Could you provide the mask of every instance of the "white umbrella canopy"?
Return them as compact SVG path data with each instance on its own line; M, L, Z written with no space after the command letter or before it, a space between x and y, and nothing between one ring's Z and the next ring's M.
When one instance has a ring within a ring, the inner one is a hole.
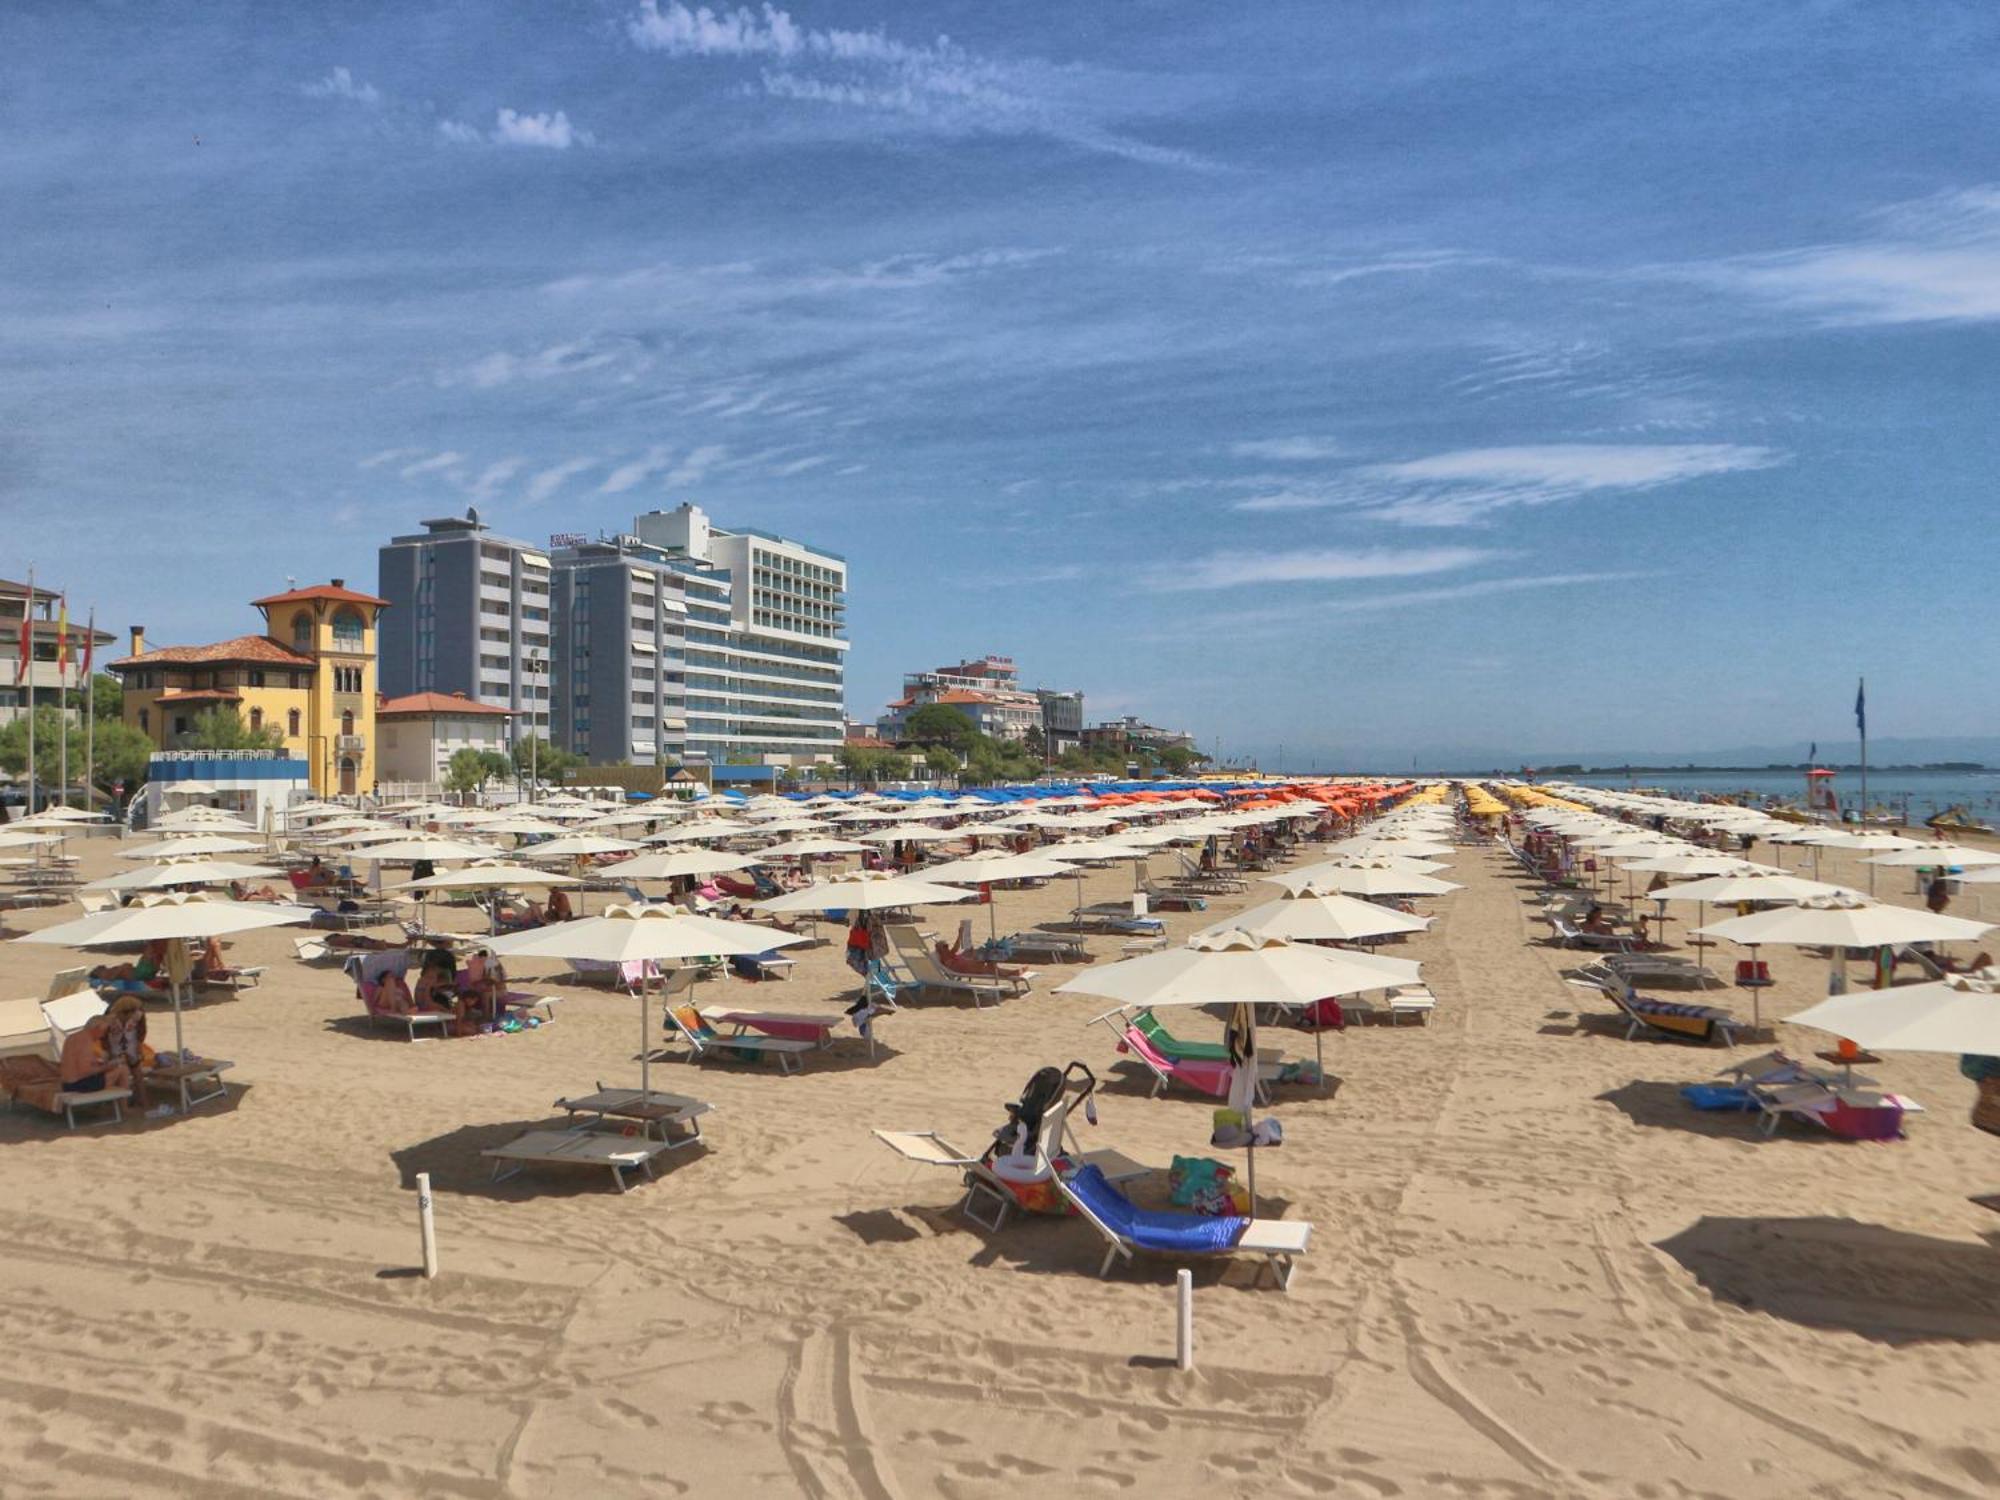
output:
M1748 945L1826 946L1832 948L1870 948L1919 942L1970 940L1988 931L1993 924L1868 901L1849 895L1810 898L1797 904L1733 918L1698 929L1701 934Z
M191 810L186 812L170 813L149 824L149 830L156 833L186 832L237 833L255 833L259 831L253 823L231 815L212 810Z
M589 834L572 834L532 846L522 852L526 857L536 860L555 858L573 858L634 851L643 847L640 843L608 836Z
M857 836L873 844L891 844L899 842L937 842L954 840L966 836L965 831L944 830L927 824L897 825L875 832L861 834Z
M1082 862L1143 859L1149 857L1153 850L1121 835L1096 839L1064 840L1038 848L1034 854L1054 860Z
M1887 867L1911 867L1956 866L1967 869L2000 865L2000 852L1957 844L1943 843L1913 844L1893 852L1870 856L1865 863Z
M492 845L434 835L419 834L369 845L354 851L355 856L369 861L389 863L413 863L420 860L438 861L451 860L492 860L501 852Z
M43 847L61 843L65 836L62 832L28 830L22 831L0 831L0 848L20 848Z
M1753 875L1760 870L1771 869L1736 857L1711 853L1697 852L1650 857L1623 864L1622 868L1633 873L1663 874L1688 877L1719 875Z
M1880 831L1851 832L1842 830L1818 841L1825 846L1855 850L1871 850L1883 852L1894 852L1921 848L1921 841Z
M1797 902L1843 895L1858 898L1858 894L1844 887L1782 873L1751 872L1719 875L1665 887L1649 893L1648 900L1688 900L1716 904L1744 902ZM1760 872L1769 867L1757 867Z
M642 839L640 843L652 845L699 841L740 836L748 831L744 825L719 819L699 819L659 831Z
M1833 997L1790 1018L1791 1023L1831 1032L1871 1051L1911 1051L2000 1056L2000 981L1956 975L1944 981Z
M829 877L812 885L756 904L759 910L777 914L845 910L878 910L953 903L975 899L976 892L901 875L889 871L855 871Z
M222 854L257 853L264 852L264 846L259 843L229 836L200 834L177 837L154 843L117 850L120 857L131 860L154 860Z
M682 850L656 850L636 855L615 865L616 872L621 879L671 879L731 873L748 869L761 861L756 858L719 850L697 848Z
M1197 936L1221 933L1233 928L1260 936L1283 938L1294 941L1355 941L1373 937L1425 930L1431 919L1402 913L1343 894L1305 894L1285 897L1253 907L1200 930Z
M1026 879L1068 878L1077 874L1072 866L1061 862L1053 850L1016 854L998 850L982 851L963 858L925 867L922 873L926 880L949 884L983 884L988 882ZM1144 851L1132 850L1135 857Z
M511 862L487 861L467 865L459 869L440 872L417 880L399 883L392 889L422 892L441 890L485 890L515 888L546 888L581 884L577 877Z
M1453 845L1416 838L1390 839L1361 836L1327 845L1328 852L1342 854L1385 854L1395 856L1423 858L1454 855L1458 852Z
M814 836L784 841L758 849L756 853L759 861L867 853L870 846L862 843L832 838Z
M480 825L479 832L484 835L505 835L551 837L560 836L564 831L562 825L543 819L522 815L504 817Z
M1410 896L1443 895L1462 888L1457 884L1421 874L1406 874L1369 865L1322 864L1260 878L1263 882L1277 885L1294 895L1305 893L1342 893L1358 896Z
M204 893L163 893L138 896L132 904L29 933L16 941L78 948L158 941L171 942L168 973L186 972L186 942L261 928L307 922L317 913L314 907L283 904L238 902L216 898ZM175 1051L183 1051L181 986L177 981L172 988L175 1022Z
M196 858L165 861L112 875L85 884L80 888L87 891L166 889L174 886L220 884L238 880L262 879L280 876L282 872L274 868L233 861L215 861Z
M668 962L700 957L756 954L808 940L803 937L752 924L697 916L676 906L619 904L594 917L576 919L497 938L487 945L494 953L509 957L613 962Z
M408 829L386 824L379 824L342 833L335 837L311 841L317 846L340 849L356 848L370 844L384 843L415 836ZM442 837L444 835L422 835Z
M1418 982L1418 963L1344 950L1305 945L1222 926L1191 938L1185 946L1096 966L1057 987L1056 992L1097 996L1131 1006L1246 1004L1306 1005L1325 998Z
M586 960L613 963L674 963L688 959L761 953L807 940L803 937L752 924L700 917L675 906L620 905L613 905L599 916L563 922L491 940L487 945L493 953L512 959ZM646 996L643 984L639 993L641 1080L642 1093L650 1093L651 1040L646 1010Z

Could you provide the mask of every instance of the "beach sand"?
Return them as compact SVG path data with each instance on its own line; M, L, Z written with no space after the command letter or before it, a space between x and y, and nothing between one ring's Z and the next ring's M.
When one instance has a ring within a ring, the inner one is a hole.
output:
M1560 980L1576 957L1544 947L1525 881L1495 849L1461 850L1433 930L1390 952L1421 959L1440 1004L1430 1027L1360 1027L1328 1040L1329 1090L1281 1092L1285 1147L1259 1156L1261 1208L1317 1226L1289 1295L1242 1265L1196 1267L1197 1371L1173 1370L1173 1263L1154 1259L1098 1279L1102 1242L1077 1220L1027 1219L990 1235L957 1215L954 1174L901 1161L869 1129L931 1129L977 1151L1036 1066L1083 1058L1107 1080L1086 1142L1156 1163L1206 1153L1210 1100L1154 1097L1090 1019L1102 1006L1049 992L1071 970L1045 967L1032 995L984 1010L927 1001L882 1021L878 1064L850 1036L795 1078L733 1065L658 1064L654 1084L713 1100L706 1141L622 1196L600 1178L532 1173L493 1188L477 1152L552 1116L557 1095L636 1080L637 1001L530 980L563 999L553 1025L523 1036L414 1043L366 1027L342 974L293 964L284 930L243 937L231 956L272 966L261 987L189 1011L189 1044L236 1062L231 1099L186 1118L66 1131L27 1111L0 1117L0 1273L16 1355L0 1375L0 1495L29 1496L1007 1496L1037 1482L1102 1495L1991 1496L2000 1486L2000 1221L1967 1198L2000 1187L2000 1143L1968 1125L1973 1090L1949 1058L1899 1054L1869 1071L1929 1106L1899 1143L1852 1145L1792 1125L1765 1141L1750 1117L1693 1113L1675 1092L1728 1062L1724 1048L1625 1040L1604 1003ZM707 985L708 1003L834 1011L847 977L836 946L808 951L788 983ZM1771 949L1765 1017L1801 1010L1824 991L1824 962ZM68 950L0 945L0 996L39 993ZM414 1173L432 1174L443 1274L419 1279ZM1000 896L1003 927L1025 926L1069 903L1068 884ZM1175 936L1271 893L1264 887L1167 920ZM90 875L119 865L103 839L77 842ZM1907 873L1881 872L1880 895L1912 903ZM73 906L8 919L15 931L75 916ZM1852 855L1827 855L1828 877L1864 882ZM1128 875L1093 873L1091 898L1117 896ZM1831 1039L1778 1028L1796 1056ZM1309 1036L1265 1035L1309 1056ZM1745 995L1709 994L1748 1017Z

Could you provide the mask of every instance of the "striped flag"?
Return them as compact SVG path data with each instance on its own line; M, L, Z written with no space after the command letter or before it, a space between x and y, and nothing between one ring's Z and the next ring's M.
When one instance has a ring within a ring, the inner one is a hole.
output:
M60 598L57 627L56 658L59 675L66 670L69 664L69 626L66 594Z

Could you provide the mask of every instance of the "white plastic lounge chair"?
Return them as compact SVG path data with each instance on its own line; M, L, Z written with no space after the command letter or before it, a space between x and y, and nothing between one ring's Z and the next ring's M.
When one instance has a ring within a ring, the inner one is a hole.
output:
M958 1206L961 1213L972 1222L997 1233L1019 1203L1005 1182L980 1158L965 1153L934 1132L903 1132L875 1129L873 1135L906 1159L928 1165L943 1166L960 1171L966 1191ZM1135 1161L1112 1148L1072 1155L1073 1161L1098 1167L1108 1180L1118 1184L1144 1176L1157 1169Z
M1389 1010L1392 1024L1399 1024L1406 1015L1414 1016L1421 1025L1427 1026L1437 1001L1427 985L1419 983L1395 988L1389 992Z
M699 1062L714 1059L752 1061L768 1056L775 1060L781 1073L791 1074L803 1071L802 1055L816 1049L816 1043L788 1038L760 1035L725 1036L707 1023L692 1004L668 1005L666 1013L668 1023L689 1046L688 1061Z
M994 977L955 974L945 968L911 928L892 928L887 929L899 957L915 983L921 988L973 996L976 1006L982 1006L989 1000L1000 1000L1024 992L1025 983Z
M98 914L118 908L122 904L116 892L99 892L83 891L78 893L77 899L86 915Z
M713 1105L690 1097L659 1091L642 1092L636 1089L607 1088L600 1080L593 1094L555 1100L555 1107L565 1110L574 1119L582 1115L589 1121L638 1121L643 1134L656 1136L671 1150L679 1150L702 1140L700 1117L712 1111Z
M1106 1277L1121 1258L1130 1262L1141 1252L1179 1257L1245 1254L1264 1257L1281 1290L1287 1290L1296 1261L1308 1251L1313 1226L1310 1222L1256 1218L1233 1220L1242 1230L1226 1243L1220 1237L1230 1220L1199 1215L1136 1209L1116 1186L1087 1166L1068 1176L1057 1175L1058 1188L1083 1219L1101 1234L1109 1246L1099 1274ZM1205 1230L1212 1242L1201 1243Z
M45 994L45 999L54 1000L91 990L88 967L80 966L59 971L52 976Z
M652 1180L652 1161L672 1148L664 1142L646 1137L575 1130L537 1130L526 1133L503 1146L483 1150L482 1157L493 1162L492 1182L502 1182L518 1175L530 1165L553 1165L609 1171L619 1192L627 1191L627 1174L636 1171Z

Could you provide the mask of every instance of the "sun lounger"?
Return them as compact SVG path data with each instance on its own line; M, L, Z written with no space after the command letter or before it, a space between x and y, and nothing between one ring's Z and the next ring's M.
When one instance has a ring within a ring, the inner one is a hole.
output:
M1557 946L1606 952L1635 953L1643 951L1644 945L1640 939L1633 935L1599 933L1587 931L1560 915L1549 913L1548 918Z
M85 915L99 914L119 908L122 904L118 895L112 891L99 892L83 891L78 893L77 899Z
M197 988L219 988L239 992L257 987L266 971L266 966L229 966L221 969L206 971L197 982Z
M920 988L973 996L976 1006L983 1006L986 1001L1003 999L1025 991L1025 984L1006 979L956 974L944 968L914 928L892 925L885 929L897 956L912 979Z
M730 1028L729 1036L738 1036L753 1033L808 1042L821 1049L832 1044L832 1032L848 1018L844 1015L805 1014L747 1011L725 1008L706 1010L702 1015L716 1028Z
M638 1121L643 1134L655 1134L671 1150L679 1150L702 1140L700 1117L712 1111L712 1104L672 1093L608 1088L600 1081L594 1094L555 1100L555 1107L565 1110L574 1121L580 1115L591 1121Z
M577 1130L537 1130L528 1132L508 1144L481 1152L482 1157L493 1162L492 1180L497 1183L513 1178L530 1166L562 1166L609 1171L619 1192L627 1191L627 1174L635 1171L652 1180L652 1161L672 1148L664 1142L645 1137Z
M1436 1005L1435 995L1425 984L1413 984L1393 988L1388 992L1389 1010L1392 1024L1400 1024L1405 1016L1414 1016L1421 1025L1427 1026Z
M1170 1085L1179 1084L1209 1097L1224 1098L1228 1096L1234 1069L1229 1061L1197 1058L1179 1059L1167 1057L1138 1026L1127 1024L1121 1033L1119 1051L1135 1057L1154 1077L1153 1095L1163 1096ZM1284 1077L1287 1065L1259 1056L1256 1099L1267 1104L1270 1085L1280 1081L1296 1081Z
M390 975L406 976L410 955L406 949L348 956L345 966L356 985L357 994L371 1023L384 1023L404 1026L410 1040L415 1041L420 1030L438 1036L446 1036L455 1018L452 1013L433 1009L418 1009L407 1013L384 1007L379 1001L381 983Z
M1206 1215L1136 1208L1097 1168L1087 1165L1055 1180L1064 1198L1105 1238L1108 1248L1099 1274L1106 1277L1121 1258L1130 1262L1141 1252L1179 1257L1244 1254L1265 1258L1281 1290L1287 1290L1296 1261L1308 1251L1313 1226L1310 1222Z
M1763 1134L1771 1137L1786 1118L1798 1118L1815 1124L1842 1138L1856 1140L1886 1140L1900 1138L1904 1116L1924 1110L1915 1100L1896 1094L1881 1093L1819 1078L1773 1085L1751 1084L1748 1089L1761 1114Z
M796 961L775 949L757 954L731 956L728 962L732 972L750 980L781 980L787 978Z
M1029 931L1009 935L978 949L979 956L1001 962L1010 962L1022 960L1063 963L1083 963L1088 961L1089 951L1078 938L1044 931Z
M782 1074L802 1071L802 1055L815 1049L815 1043L788 1038L760 1035L725 1036L714 1029L693 1005L668 1005L666 1012L668 1023L690 1047L688 1061L699 1062L715 1058L753 1062L766 1056L775 1060Z
M1629 1023L1626 1035L1629 1040L1646 1031L1683 1040L1710 1041L1719 1036L1726 1045L1735 1045L1735 1028L1742 1024L1730 1013L1711 1007L1671 1002L1640 995L1630 984L1603 978L1580 978L1565 981L1573 986L1594 990L1610 999Z
M958 1210L971 1221L997 1233L1011 1214L1022 1206L1011 1185L980 1158L967 1155L934 1132L899 1132L878 1130L872 1134L908 1160L960 1170L966 1191ZM1113 1183L1133 1180L1157 1169L1138 1163L1114 1150L1105 1149L1072 1156L1071 1161L1096 1168Z
M58 1063L46 1056L0 1056L0 1092L5 1094L11 1104L23 1103L47 1113L61 1115L70 1131L77 1127L76 1111L91 1108L109 1109L113 1123L122 1123L124 1104L132 1097L128 1089L77 1091L62 1088Z

